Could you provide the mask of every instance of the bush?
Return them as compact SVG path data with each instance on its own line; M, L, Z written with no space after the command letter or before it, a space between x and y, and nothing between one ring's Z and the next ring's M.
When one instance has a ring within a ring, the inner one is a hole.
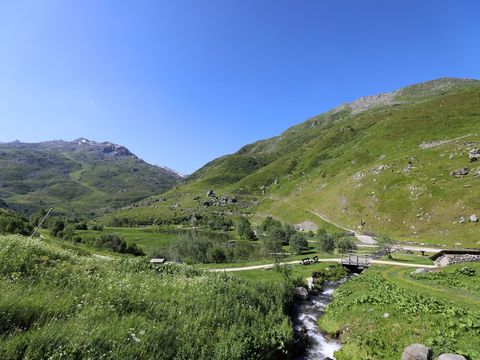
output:
M91 230L96 231L103 231L104 229L103 225L99 224L95 224L91 226Z
M214 246L214 247L209 248L207 252L207 258L208 262L217 263L221 263L225 262L226 258L226 256L225 252L222 248L218 246Z
M144 256L145 254L142 249L138 247L136 243L130 243L126 248L125 253L131 254L135 256Z
M320 251L328 254L332 254L334 252L336 245L334 236L331 234L326 233L323 229L322 229L317 232L317 238L319 249Z
M302 235L297 233L292 236L291 236L289 244L290 246L291 251L295 254L300 254L302 253L304 249L308 249L308 242L306 238Z
M357 247L352 238L350 237L343 237L339 239L338 238L337 243L338 251L343 254L344 254L357 249Z
M96 246L101 248L105 248L115 252L123 253L127 252L126 251L127 246L125 240L118 235L113 233L109 233L107 234L103 234L98 237L96 241Z
M61 219L56 218L56 219L53 220L53 223L51 229L51 235L55 237L60 237L63 235L63 231L65 228L65 222Z
M62 238L66 240L71 241L75 235L74 229L75 228L70 225L67 225L62 232Z
M250 222L245 217L241 217L239 221L237 222L236 229L238 235L241 239L248 240L252 240L256 239L254 231L252 230Z
M30 224L27 219L20 215L8 210L0 209L0 234L12 234L29 235L33 232L33 228Z
M79 223L74 226L75 230L88 230L88 227L86 222L81 222Z

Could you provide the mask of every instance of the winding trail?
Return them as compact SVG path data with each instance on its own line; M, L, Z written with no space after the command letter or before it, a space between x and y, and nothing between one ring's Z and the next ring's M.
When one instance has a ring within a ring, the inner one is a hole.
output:
M322 220L348 232L353 233L356 238L362 243L359 247L376 247L377 242L374 237L366 235L361 234L351 229L345 227L339 224L334 222L327 218L323 215L314 211L304 208L292 203L288 199L284 198L282 200L291 206L308 212L316 216ZM421 251L436 253L442 250L442 248L434 247L417 246L403 245L399 245L394 248L399 249L422 252Z
M348 232L353 233L356 238L363 244L371 245L375 245L377 243L375 239L371 236L365 235L359 233L354 230L347 228L339 224L334 222L327 218L323 215L309 209L303 208L297 205L292 203L288 200L285 198L283 198L284 202L285 202L291 206L308 212L316 216L324 221L333 225Z

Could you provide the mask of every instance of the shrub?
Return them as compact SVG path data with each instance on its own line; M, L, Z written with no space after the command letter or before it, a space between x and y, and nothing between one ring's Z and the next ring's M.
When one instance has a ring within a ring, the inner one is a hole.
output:
M125 253L126 251L127 246L125 240L118 235L113 233L109 233L107 234L103 234L98 237L96 241L96 243L97 247L104 248L108 249L112 251L121 253Z
M127 247L126 248L125 253L133 254L135 256L144 256L145 254L142 249L138 247L136 243L129 243Z
M65 224L63 220L58 218L57 218L53 220L53 223L51 229L51 235L55 237L60 237L63 235L63 231L65 227Z
M81 222L79 223L74 226L75 230L88 230L88 227L86 222Z
M306 238L301 234L296 234L292 235L289 243L291 251L295 254L301 254L305 248L309 249L308 248L308 242Z
M20 215L11 211L0 209L0 234L14 234L29 235L33 232L33 227L29 223L27 219Z
M343 237L339 239L338 238L337 243L338 251L343 254L357 249L357 247L352 238L350 237Z
M104 229L103 225L99 224L95 224L91 226L91 230L98 231L103 231Z
M241 217L239 221L237 222L236 229L238 235L241 239L248 240L252 240L256 239L254 231L252 230L250 222L245 217Z
M326 233L325 230L322 229L317 232L317 239L320 252L321 251L328 254L332 254L334 252L336 245L334 236L331 234Z

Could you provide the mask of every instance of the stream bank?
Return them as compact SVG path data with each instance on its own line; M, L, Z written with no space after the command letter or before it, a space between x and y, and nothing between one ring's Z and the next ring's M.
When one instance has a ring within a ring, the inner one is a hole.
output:
M296 360L322 360L335 359L333 354L341 348L341 344L338 340L333 339L322 332L318 327L318 319L324 315L325 308L333 299L333 292L350 278L353 274L349 274L336 281L324 281L321 285L321 290L314 289L313 281L309 278L308 283L309 290L305 289L303 291L297 288L296 299L293 309L292 318L296 342L302 350Z

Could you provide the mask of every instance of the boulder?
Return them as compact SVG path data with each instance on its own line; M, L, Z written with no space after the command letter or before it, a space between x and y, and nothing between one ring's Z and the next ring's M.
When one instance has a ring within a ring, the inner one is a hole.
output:
M401 360L431 360L432 356L432 354L431 349L430 349L424 345L420 344L413 344L404 349Z
M477 216L478 215L473 214L469 217L469 221L472 222L478 222L479 220Z
M470 162L474 162L478 160L480 157L480 149L474 149L469 152L469 158Z
M428 269L424 268L418 268L414 271L410 273L413 275L416 274L420 274L428 272Z
M468 175L469 171L469 169L467 168L461 168L452 172L450 175L454 177L459 177Z
M302 287L295 287L294 292L295 297L300 298L298 299L306 300L308 297L308 291L306 288Z
M464 356L460 355L446 353L441 355L440 355L437 360L466 360L466 358Z

